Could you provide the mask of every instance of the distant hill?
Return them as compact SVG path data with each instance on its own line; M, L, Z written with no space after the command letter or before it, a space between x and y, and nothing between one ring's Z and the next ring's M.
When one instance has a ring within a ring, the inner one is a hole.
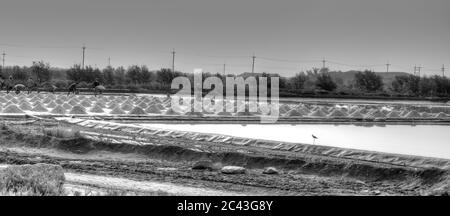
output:
M336 79L340 79L344 82L343 83L347 84L351 83L354 79L356 73L360 71L348 71L346 72L331 72L329 73L332 78L336 80ZM375 72L382 77L385 84L389 84L394 80L396 76L404 75L408 75L408 73L404 72Z

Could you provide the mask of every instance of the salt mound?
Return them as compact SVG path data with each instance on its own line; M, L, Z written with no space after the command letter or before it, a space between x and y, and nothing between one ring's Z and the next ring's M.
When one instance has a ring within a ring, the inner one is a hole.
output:
M64 108L60 105L56 106L51 112L53 114L64 114L66 113L65 108Z
M365 114L366 114L370 111L364 107L363 107L359 109L358 112L364 115Z
M370 117L375 118L384 118L386 117L384 113L383 114L380 110L376 110L372 112L369 114Z
M5 99L10 100L14 97L9 94L8 93L5 97Z
M57 98L63 101L66 101L67 99L68 98L64 95L59 95Z
M322 109L317 109L317 110L309 114L310 117L325 117L327 114L325 112L324 113Z
M170 109L166 110L164 114L167 115L178 115L177 111L176 113L172 108L168 108Z
M106 107L105 103L104 103L100 101L99 101L95 103L94 106L98 106L102 108L105 108Z
M403 117L407 118L419 118L421 117L420 113L419 113L415 110L413 110L411 111Z
M42 100L38 97L36 96L32 98L28 101L32 103L34 102Z
M218 111L217 115L222 116L229 116L233 115L229 112L223 111L219 112Z
M405 116L410 112L407 110L403 110L402 112L401 110L400 116Z
M134 108L129 104L131 103L128 103L124 102L120 108L125 111L130 111Z
M43 104L37 103L38 104L34 106L32 110L32 111L37 112L47 112L48 110L43 106L41 105Z
M84 100L80 102L80 106L81 105L84 107L90 107L91 106L91 102L87 99L84 99Z
M110 114L122 115L126 113L119 107L117 106L113 108L110 112Z
M140 102L137 106L143 109L147 108L149 106L144 102Z
M134 105L134 102L130 100L125 100L127 101L122 102L122 104L125 104Z
M391 118L401 118L400 112L398 111L393 111L389 112L386 116L386 117Z
M445 113L441 112L437 114L436 113L435 118L447 118L447 115Z
M332 110L330 114L327 116L332 117L346 117L347 115L348 114L344 112L339 109L336 109Z
M78 104L80 102L78 101L74 98L70 100L69 99L68 104L71 104L69 105L74 106Z
M92 107L89 111L93 113L103 113L104 111L102 107L98 105L96 105Z
M161 109L165 109L165 107L158 103L155 104L159 109L163 110Z
M117 107L117 103L113 102L109 102L111 103L108 103L106 107L109 109L115 109L113 108Z
M364 115L358 110L356 110L356 111L349 115L349 117L354 118L364 118Z
M169 101L170 102L165 102L161 104L166 108L167 108L171 106L171 102Z
M147 97L144 96L142 100L142 102L148 103L152 101Z
M56 100L56 96L54 95L47 95L46 99L47 98L51 100Z
M41 104L41 105L43 104L39 101L35 101L32 105L33 107L39 104Z
M152 105L145 110L147 113L161 113L161 109L159 109L156 105Z
M64 103L64 101L60 99L56 99L58 100L55 100L55 103L60 105Z
M295 109L293 109L289 111L285 114L285 116L290 117L300 117L304 115Z
M279 107L279 111L281 114L289 112L291 110L289 106L285 104L283 104Z
M18 104L19 102L17 99L13 98L9 101L15 104Z
M12 105L12 104L8 106L3 110L3 113L25 113L22 110L15 105Z
M137 106L138 107L134 107L129 113L129 114L136 115L146 115L147 113L141 108Z
M71 114L87 114L85 108L79 105L74 106L71 110L70 113Z
M24 102L20 104L19 108L23 110L31 110L32 108L30 104L26 102Z
M308 115L309 114L309 110L307 108L303 107L299 107L295 109L297 110L297 111L303 115Z
M59 104L57 104L53 101L49 102L51 103L46 104L46 107L49 108L54 108Z
M65 103L61 106L67 110L71 109L73 106L67 103Z
M358 110L359 109L358 106L353 106L349 109L348 113L352 113Z
M420 112L419 115L423 118L429 118L433 116L432 114L425 112Z

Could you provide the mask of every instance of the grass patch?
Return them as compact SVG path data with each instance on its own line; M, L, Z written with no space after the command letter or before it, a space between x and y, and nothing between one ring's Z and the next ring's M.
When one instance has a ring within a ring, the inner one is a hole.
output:
M34 165L12 165L0 171L0 195L13 196L11 195L26 196L58 196L65 195L64 192L63 186L65 179L62 167L57 165L43 164L36 164Z

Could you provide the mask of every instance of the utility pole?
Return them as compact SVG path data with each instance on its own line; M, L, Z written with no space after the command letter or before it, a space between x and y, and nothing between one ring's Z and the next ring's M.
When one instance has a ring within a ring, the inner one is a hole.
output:
M223 75L226 76L226 65L224 62L223 67Z
M173 49L172 53L171 51L172 55L172 72L175 72L174 61L175 63L175 52L176 54L175 49Z
M325 58L323 58L322 63L323 63L322 68L325 68L326 66L326 62Z
M422 67L420 65L419 67L417 67L418 71L418 75L420 78L420 73L422 72L420 72Z
M83 45L82 50L82 68L84 71L85 67L84 68L85 61L85 49L86 49L85 45Z
M441 70L442 72L442 76L445 77L445 67L443 63Z
M254 73L254 69L255 59L256 57L253 53L252 60L252 75Z
M414 67L413 75L416 75L417 68L415 64Z
M4 51L2 54L2 71L0 72L3 72L5 65L5 57L6 53Z
M389 60L386 65L387 69L386 67L387 71L386 69L387 74L389 71L389 67L391 64L390 65Z
M111 59L112 58L108 57L108 67L111 67Z

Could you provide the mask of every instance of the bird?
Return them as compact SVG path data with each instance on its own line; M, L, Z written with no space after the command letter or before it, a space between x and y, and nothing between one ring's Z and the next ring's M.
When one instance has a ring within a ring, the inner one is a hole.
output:
M317 137L316 136L312 134L313 142L313 146L315 144L315 140L319 138Z

